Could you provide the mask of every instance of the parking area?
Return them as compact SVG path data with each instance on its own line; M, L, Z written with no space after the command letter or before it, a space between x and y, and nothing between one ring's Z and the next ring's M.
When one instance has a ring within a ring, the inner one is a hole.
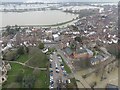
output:
M52 52L54 53L50 54L50 60L49 58L50 64L49 70L50 74L50 86L49 87L50 89L55 88L60 88L59 84L60 85L62 82L62 85L66 85L66 83L70 83L67 81L69 81L67 72L66 71L64 67L64 64L62 60L61 56L59 56L57 52Z

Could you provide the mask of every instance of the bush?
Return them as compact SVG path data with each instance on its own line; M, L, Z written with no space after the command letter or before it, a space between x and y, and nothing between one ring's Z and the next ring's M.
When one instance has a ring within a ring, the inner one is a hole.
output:
M16 51L15 50L13 51L9 51L5 54L3 56L3 60L5 60L9 61L14 60L12 61L16 60L17 56L18 56Z
M16 76L16 82L21 83L22 83L23 75L24 74L20 73Z
M28 76L24 76L22 82L22 87L25 88L34 88L34 85L36 80L34 76L32 75L26 75Z
M38 49L44 49L44 43L40 43L38 47L40 48Z
M17 51L17 53L20 55L22 55L26 52L25 51L23 46L20 46Z

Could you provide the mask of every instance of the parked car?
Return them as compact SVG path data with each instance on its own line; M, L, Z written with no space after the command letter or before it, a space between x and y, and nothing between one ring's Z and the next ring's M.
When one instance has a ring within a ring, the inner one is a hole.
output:
M56 73L59 73L59 70L57 66L56 69Z
M50 76L53 76L53 73L51 71Z
M53 60L54 59L50 59L51 63Z
M63 70L63 75L66 76L67 76L67 74L65 70Z
M52 64L50 64L50 68L52 68Z

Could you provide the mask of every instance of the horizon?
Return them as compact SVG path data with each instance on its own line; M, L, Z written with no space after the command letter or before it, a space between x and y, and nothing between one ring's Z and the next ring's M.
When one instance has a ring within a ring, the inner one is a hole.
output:
M111 0L104 0L106 1L102 0L1 0L0 2L49 2L53 3L60 2L101 2L106 3L104 2L113 3L118 3L120 0L113 0L115 1Z

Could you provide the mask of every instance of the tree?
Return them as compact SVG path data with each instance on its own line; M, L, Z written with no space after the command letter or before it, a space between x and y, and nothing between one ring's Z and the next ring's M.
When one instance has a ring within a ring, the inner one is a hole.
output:
M74 43L70 45L70 48L73 49L71 50L76 49L76 45Z
M41 42L38 47L40 48L38 49L43 49L44 47L44 43Z
M7 53L3 55L3 60L7 60L8 61L12 60L16 60L17 54L17 52L15 51L11 51L7 52Z
M82 42L82 37L77 36L76 38L75 36L75 41L78 41L79 43Z
M23 75L24 74L20 73L16 76L16 80L15 81L19 83L22 83Z
M26 52L28 55L29 51L29 48L27 46L26 48Z
M17 51L17 52L19 55L23 55L25 52L24 51L24 47L22 46L20 46Z
M26 75L23 77L22 84L22 88L34 88L34 85L36 80L34 76L35 75Z
M74 30L78 30L78 27L77 27L73 25L71 25L72 29ZM74 19L73 18L73 20L74 20Z

